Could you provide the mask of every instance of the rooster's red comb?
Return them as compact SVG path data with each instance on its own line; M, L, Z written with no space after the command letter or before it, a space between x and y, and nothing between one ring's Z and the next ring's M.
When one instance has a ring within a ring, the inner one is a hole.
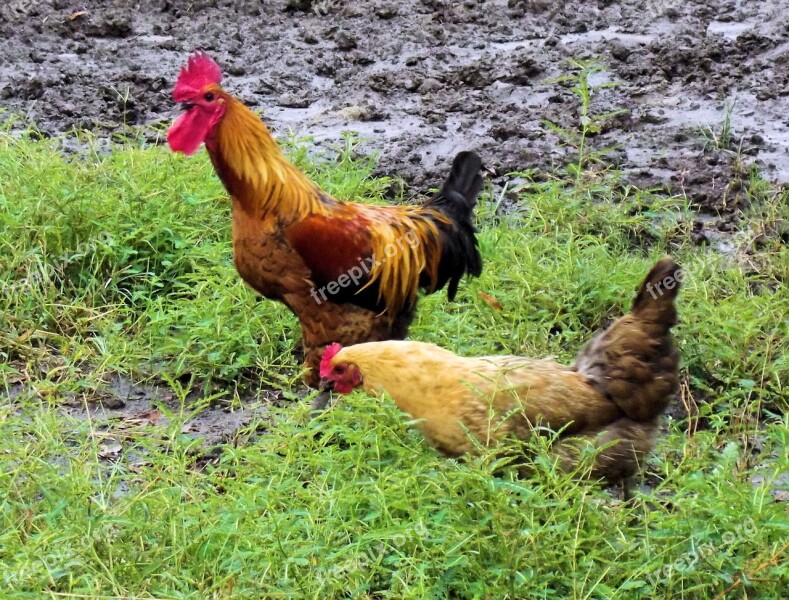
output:
M334 343L327 346L324 350L320 366L320 377L324 378L328 377L331 371L331 367L330 363L332 358L343 348L339 343Z
M220 83L222 79L222 71L216 62L204 52L196 52L188 58L187 64L181 70L173 92L173 96L176 102L185 102L190 100L200 93L205 86Z

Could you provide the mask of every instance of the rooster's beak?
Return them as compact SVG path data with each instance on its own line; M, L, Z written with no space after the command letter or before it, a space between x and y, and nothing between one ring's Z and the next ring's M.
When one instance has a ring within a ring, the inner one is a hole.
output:
M322 378L319 383L318 389L322 392L333 389L333 382L325 378Z
M193 103L185 102L186 103L181 103L181 107L184 112L188 111L197 106Z

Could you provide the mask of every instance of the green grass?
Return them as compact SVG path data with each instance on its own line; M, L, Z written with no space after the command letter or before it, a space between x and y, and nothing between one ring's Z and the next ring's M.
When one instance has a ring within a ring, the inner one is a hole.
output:
M781 237L789 217L787 197L753 176L750 205L731 239L737 250L729 257L691 243L692 220L686 200L626 188L613 173L574 173L523 187L518 206L505 209L487 192L477 211L485 269L481 278L464 284L454 304L442 293L423 299L411 336L469 354L512 352L570 360L595 329L627 310L634 289L653 261L668 251L686 267L689 276L680 296L676 339L683 358L682 402L698 410L694 420L672 420L646 470L650 487L631 507L605 491L552 471L536 441L537 468L532 480L491 475L500 466L493 453L462 464L436 456L391 404L357 394L319 419L310 420L300 393L296 321L283 307L257 299L238 279L231 262L229 205L205 155L187 159L130 140L110 151L63 155L55 142L0 135L0 387L13 395L0 409L0 597L271 598L710 598L729 589L729 597L781 598L788 584L786 506L789 435L789 347L789 252ZM59 406L99 398L108 375L169 381L182 406L158 422L95 421L66 416ZM184 400L192 387L234 411L269 386L294 400L255 418L204 467L202 441L185 433L185 422L212 403ZM371 178L374 160L356 157L350 141L334 155L311 157L305 144L294 144L289 152L312 178L339 197L383 201L394 182ZM494 310L478 292L496 297L504 309ZM108 445L122 449L107 459Z

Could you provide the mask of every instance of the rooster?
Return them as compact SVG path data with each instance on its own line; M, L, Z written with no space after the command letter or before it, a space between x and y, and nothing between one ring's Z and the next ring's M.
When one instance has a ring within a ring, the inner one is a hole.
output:
M321 387L343 394L359 388L374 396L386 392L401 410L420 420L419 427L430 443L442 453L454 457L473 452L477 441L486 446L508 435L525 440L541 425L560 433L552 449L561 467L571 469L577 465L584 442L591 442L599 449L591 473L594 478L625 485L654 445L660 419L677 387L679 358L669 330L678 321L674 302L683 276L680 267L668 256L655 264L637 291L631 312L597 334L580 352L573 367L552 361L511 356L461 357L430 343L396 341L369 343L344 348L337 343L327 347L320 365ZM325 394L317 396L315 409L325 407Z
M173 92L175 101L182 103L185 111L170 127L167 137L171 150L191 155L204 143L217 174L232 199L234 265L243 280L262 296L284 303L300 320L308 384L316 386L321 352L330 341L350 345L365 342L405 338L416 309L418 290L433 293L447 286L448 298L453 301L463 275L478 276L483 268L471 216L482 185L480 158L472 152L458 153L443 187L421 206L379 206L339 201L321 190L288 161L266 126L255 113L221 88L222 69L205 53L194 53L182 69Z

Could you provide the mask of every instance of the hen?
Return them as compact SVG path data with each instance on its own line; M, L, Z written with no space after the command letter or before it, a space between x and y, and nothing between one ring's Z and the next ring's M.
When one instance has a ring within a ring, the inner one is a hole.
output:
M168 143L173 151L192 155L204 142L216 172L232 199L234 265L244 281L264 297L282 302L300 319L308 384L316 385L322 348L330 342L348 344L404 338L414 316L419 288L430 294L447 286L449 299L453 300L463 275L478 276L482 267L471 216L482 185L480 157L470 151L458 154L443 188L421 206L378 206L338 201L319 189L286 158L260 117L220 87L222 74L218 65L204 53L195 53L180 73L172 96L186 109L168 130Z
M683 276L680 267L668 256L655 264L638 290L630 312L596 335L580 352L573 367L551 361L512 356L462 357L428 343L395 341L362 344L343 349L338 343L327 347L321 363L322 386L343 394L358 388L375 395L386 392L401 410L422 421L418 426L431 444L446 455L457 456L474 451L475 444L469 434L485 446L508 435L526 440L539 425L561 432L552 450L564 469L574 468L585 442L593 442L599 449L592 471L593 478L626 483L652 448L659 428L659 420L677 387L679 358L669 330L678 321L674 302ZM315 402L325 401L325 394Z

